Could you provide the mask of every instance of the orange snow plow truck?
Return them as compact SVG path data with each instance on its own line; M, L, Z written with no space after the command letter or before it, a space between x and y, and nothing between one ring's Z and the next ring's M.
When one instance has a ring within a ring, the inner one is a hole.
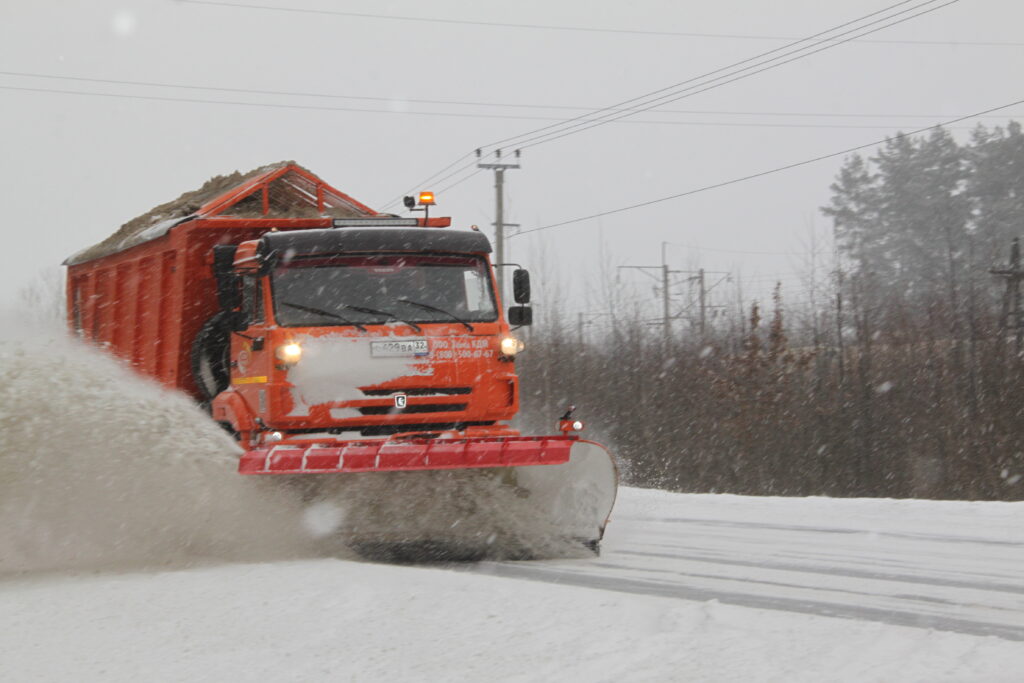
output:
M582 547L596 552L616 496L617 474L613 460L601 445L578 438L582 424L566 412L553 435L525 436L505 424L517 413L520 395L514 360L524 347L513 330L531 323L529 273L518 268L513 274L514 305L503 314L487 237L475 229L453 229L449 218L403 217L375 212L291 161L212 179L202 187L129 222L108 239L67 259L68 321L76 334L114 352L140 373L192 396L237 440L243 452L237 469L241 475L275 477L294 487L305 502L326 500L341 509L343 540L357 549L535 557Z

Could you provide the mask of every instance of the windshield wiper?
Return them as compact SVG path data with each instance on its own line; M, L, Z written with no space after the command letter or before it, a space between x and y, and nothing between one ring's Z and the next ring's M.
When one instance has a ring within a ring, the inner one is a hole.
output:
M452 319L466 327L468 331L472 332L474 329L472 325L459 317L448 311L425 303L404 298L397 298L395 301L415 306L427 310L438 312L448 316Z
M291 302L281 301L280 304L299 310L339 320L344 323L352 325L364 332L368 330L362 324L348 319L336 313L313 307L297 304Z
M422 332L422 328L416 323L402 319L395 314L390 312L366 307L348 305L346 304L339 304L348 309L369 314L376 314L383 315L390 319L398 321L410 326L417 332Z
M414 322L404 320L393 313L367 307L357 306L341 303L336 303L335 305L345 309L373 315L382 315L389 319L395 320L406 324L413 328L417 333L422 332L422 328ZM347 319L335 313L312 307L296 304L289 302L280 302L284 305L301 310L317 314L325 315L353 325L363 331L367 331L363 325Z

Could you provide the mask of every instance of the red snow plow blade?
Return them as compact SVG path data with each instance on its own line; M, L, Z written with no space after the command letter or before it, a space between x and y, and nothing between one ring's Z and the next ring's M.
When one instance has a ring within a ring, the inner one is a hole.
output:
M572 446L580 440L574 434L568 436L411 439L391 439L324 442L285 442L244 452L239 463L239 473L249 475L306 474L434 470L513 467L566 464L569 460Z
M299 487L305 505L326 505L339 512L344 524L335 531L335 538L369 559L434 557L435 550L442 557L516 559L588 555L596 552L616 496L617 472L614 461L604 447L571 434L552 436L466 436L453 434L430 438L418 435L344 441L310 438L281 441L244 452L238 468L243 475L288 475L279 480Z

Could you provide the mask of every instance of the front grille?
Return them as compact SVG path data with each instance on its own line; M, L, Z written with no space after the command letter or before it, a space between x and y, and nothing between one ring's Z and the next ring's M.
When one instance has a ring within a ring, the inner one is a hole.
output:
M366 396L372 397L381 396L388 396L401 393L411 396L446 395L469 395L472 391L471 387L440 387L432 388L428 387L426 388L406 388L384 389L361 389L362 393Z
M328 433L334 435L343 436L348 433L357 432L363 436L376 436L387 435L404 432L427 432L462 431L471 426L493 426L496 421L466 421L464 422L429 423L394 424L378 425L356 425L343 427L321 428L290 429L284 432L288 435L300 435Z
M463 403L459 404L429 404L409 405L403 409L397 409L392 406L372 406L357 408L362 415L398 415L423 413L457 412L466 410L468 404Z
M387 425L365 427L359 430L361 435L366 437L381 436L399 433L414 432L435 433L452 430L461 431L471 426L488 426L493 425L494 421L475 421L471 422L447 423L413 424Z

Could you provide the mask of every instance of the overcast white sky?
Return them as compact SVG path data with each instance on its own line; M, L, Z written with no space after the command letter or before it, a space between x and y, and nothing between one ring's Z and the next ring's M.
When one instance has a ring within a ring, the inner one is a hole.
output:
M0 300L8 300L40 271L114 231L121 223L217 174L292 158L375 209L473 148L583 112L553 107L600 107L656 90L785 44L785 40L576 31L398 20L258 9L258 5L451 20L748 36L802 37L888 6L886 0L829 2L747 0L598 2L521 0L517 2L252 0L246 8L172 0L1 2L0 11L0 76L4 266L0 270ZM680 192L883 138L887 135L1024 98L1024 8L1004 0L963 0L869 37L880 42L850 43L665 106L673 112L653 112L527 149L520 170L508 172L508 220L532 228ZM602 240L609 264L658 264L663 240L673 268L696 267L741 273L754 290L781 274L790 300L806 298L797 277L812 227L827 235L829 226L818 212L841 160L835 159L725 188L513 239L511 256L533 267L536 276L557 271L570 313L597 307L587 296L597 272ZM480 173L439 196L438 214L452 215L457 226L493 222L492 176ZM47 78L43 75L210 87L203 90ZM172 98L368 110L364 112L176 101ZM217 87L314 93L330 97L223 92ZM501 106L415 103L412 99L489 103ZM984 121L1003 124L1024 105ZM101 93L105 96L42 92L38 89ZM450 180L419 189L441 190Z

